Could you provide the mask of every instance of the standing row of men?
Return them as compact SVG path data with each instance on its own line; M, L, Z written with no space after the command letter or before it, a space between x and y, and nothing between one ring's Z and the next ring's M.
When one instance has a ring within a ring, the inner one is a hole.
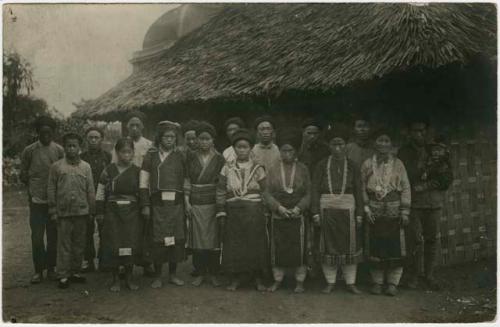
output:
M102 130L92 127L86 131L87 150L79 156L89 167L77 161L70 161L73 154L66 151L66 161L60 161L64 156L64 149L54 142L55 121L47 117L40 117L35 126L39 137L36 142L26 147L22 154L21 179L28 187L32 244L32 251L35 273L31 280L32 284L42 282L44 270L47 270L47 279L57 279L55 271L56 259L64 261L67 255L57 251L70 252L75 250L64 246L65 234L71 234L71 228L78 228L77 224L65 225L52 220L50 216L56 213L49 207L50 200L47 192L50 188L49 173L50 166L56 162L60 162L58 172L69 176L66 182L70 184L83 182L79 175L89 174L94 182L91 187L94 192L103 169L111 162L116 160L116 152L109 153L100 148L104 136ZM408 286L413 288L417 287L419 276L423 275L428 286L434 289L439 287L434 277L438 244L439 224L443 202L442 192L438 192L431 184L422 181L421 173L424 169L430 155L426 145L426 135L427 123L415 121L410 124L410 142L399 150L399 156L406 166L412 187L412 212L410 221L411 239L410 261L408 260L409 273ZM100 253L94 249L93 235L95 230L95 221L92 217L93 208L78 205L78 199L85 195L63 190L62 194L67 195L68 215L89 214L91 218L80 222L87 225L87 237L77 242L77 258L82 253L85 259L81 268L85 271L94 271L94 257L100 258ZM302 143L299 153L299 160L309 168L311 175L316 164L330 153L328 145L321 140L321 132L325 128L320 120L310 119L303 123ZM253 159L267 168L280 159L280 151L273 141L276 124L270 116L262 116L255 121L254 126L258 141L252 151ZM370 137L371 124L368 119L361 117L353 122L353 139L346 147L348 157L359 167L374 154ZM128 134L133 140L135 152L133 162L136 166L141 167L144 156L153 143L143 136L145 117L141 112L133 112L127 116L125 121ZM185 151L195 150L197 137L193 137L197 125L193 120L183 125L182 131L185 141ZM247 126L241 118L235 117L227 120L224 125L226 134L229 139L238 130ZM231 145L223 151L223 156L226 161L234 161L236 154ZM144 263L144 275L152 274L154 269L150 266ZM451 179L449 172L443 172L443 178ZM81 277L78 273L73 273L72 278L77 279ZM44 244L44 233L47 237L47 245ZM102 228L98 223L99 235ZM73 151L78 151L79 147L75 146ZM68 262L67 267L76 264ZM444 144L442 148L446 152Z

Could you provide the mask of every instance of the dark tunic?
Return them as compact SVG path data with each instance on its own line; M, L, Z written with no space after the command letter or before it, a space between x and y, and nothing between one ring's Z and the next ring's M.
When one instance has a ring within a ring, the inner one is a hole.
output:
M263 167L251 161L248 168L239 168L232 163L226 163L221 172L217 189L217 212L227 212L226 222L224 226L223 235L222 264L224 271L232 273L246 272L265 269L268 264L269 255L268 250L268 238L266 218L264 212L264 205L262 199L262 193L265 188L266 173ZM235 177L238 170L243 177L243 181ZM240 194L238 190L242 190L237 186L244 186L246 191Z
M361 262L363 258L362 247L362 238L361 226L357 226L355 216L361 216L363 209L363 201L361 180L359 170L351 160L347 159L347 174L344 195L340 197L344 176L344 160L335 160L332 156L331 161L330 173L332 190L330 190L327 170L329 158L325 158L317 165L314 176L312 190L312 214L320 214L321 222L320 252L323 263L334 265L341 264L349 264Z
M90 165L92 172L94 182L95 181L99 181L102 173L105 168L111 163L111 154L101 149L95 151L86 151L81 154L80 158L85 161ZM99 183L95 182L95 189Z
M320 140L316 140L307 148L302 147L298 157L300 162L304 163L308 168L311 177L313 175L315 167L321 160L329 156L330 152L328 145L324 142Z
M310 201L310 188L311 184L308 169L303 163L297 162L295 176L293 186L293 192L289 193L285 191L282 184L281 171L281 164L277 163L270 168L267 179L267 189L265 193L266 201L272 211L271 230L271 261L272 265L280 267L298 267L304 265L305 247L305 236L304 215L297 218L287 219L279 214L278 209L280 205L288 209L292 209L297 206L302 213L309 207ZM286 185L289 185L291 177L285 171Z
M195 153L187 153L186 167L188 179L185 191L189 196L191 207L192 205L193 215L188 217L190 221L188 233L189 247L195 249L212 249L219 248L220 242L216 215L216 186L219 178L220 172L225 163L224 159L220 154L213 152L206 164L203 164L200 156Z
M138 198L139 186L139 168L134 165L132 165L120 173L116 164L112 164L105 168L100 177L99 184L105 185L105 201L97 201L97 214L104 214L104 218L102 234L102 254L100 264L104 267L115 268L120 265L137 263L140 258L140 239L137 231L140 222Z
M174 150L161 162L159 151L155 147L148 151L143 160L142 171L149 173L149 189L141 189L141 201L142 205L151 205L151 220L146 228L146 241L148 249L146 255L146 259L156 263L169 262L180 262L186 259L185 247L186 231L184 212L184 199L185 161L182 153L178 150Z

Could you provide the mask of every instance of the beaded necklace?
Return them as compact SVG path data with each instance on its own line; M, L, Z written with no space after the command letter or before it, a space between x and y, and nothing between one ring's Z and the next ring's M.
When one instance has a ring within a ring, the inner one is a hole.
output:
M389 192L390 179L392 175L393 161L390 157L387 163L382 163L379 169L377 162L377 158L376 153L372 159L372 167L373 175L375 179L375 195L378 200L382 200Z
M291 173L290 182L288 186L286 185L285 172L284 165L282 161L280 162L281 174L281 180L283 189L286 193L291 194L293 193L293 188L296 171L296 163L295 160L292 166L292 170Z
M333 193L333 189L331 173L331 166L332 156L329 156L327 163L327 175L328 183L330 194L332 194L335 198L339 198L343 196L345 192L346 188L347 180L347 158L344 158L343 180L342 183L341 191L338 195Z

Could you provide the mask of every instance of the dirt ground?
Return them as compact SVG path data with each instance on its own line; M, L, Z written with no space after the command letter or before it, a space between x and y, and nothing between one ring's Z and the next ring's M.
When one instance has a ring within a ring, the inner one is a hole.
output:
M331 295L323 295L320 291L324 282L319 279L306 281L306 293L297 295L292 292L292 282L287 282L283 289L273 294L257 292L248 285L233 293L221 288L215 289L206 283L197 289L188 283L183 287L168 285L157 291L149 287L150 279L140 277L140 270L136 271L141 289L135 293L124 289L118 294L108 292L109 275L105 273L92 273L87 275L89 281L84 285L73 285L67 290L58 289L55 282L46 281L38 285L30 285L29 281L32 273L31 247L27 208L24 193L17 191L4 192L3 216L3 320L24 323L331 323L362 323L375 322L379 323L412 322L470 322L491 321L496 316L496 260L489 260L440 269L439 277L446 287L443 291L433 292L422 290L415 291L402 288L398 297L374 296L367 293L369 285L365 284L359 286L365 293L357 297L348 293L340 283ZM180 266L179 274L189 281L193 278L188 275L193 270L189 261Z

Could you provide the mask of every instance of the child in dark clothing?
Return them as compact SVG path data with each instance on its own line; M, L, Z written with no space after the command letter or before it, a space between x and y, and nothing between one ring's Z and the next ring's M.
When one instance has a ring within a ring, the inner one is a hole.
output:
M97 213L96 220L103 224L102 262L103 268L110 268L113 273L113 283L110 290L114 292L120 291L120 282L119 273L122 268L125 273L126 286L131 290L137 290L138 286L132 281L133 264L138 262L139 256L138 248L140 240L137 231L139 227L139 207L138 200L140 168L131 163L134 156L134 145L131 138L122 138L116 143L115 150L118 160L105 168L101 175L97 190Z
M449 157L449 152L447 147L439 138L436 141L429 144L428 147L430 155L427 160L425 167L421 176L421 182L414 186L415 191L420 192L430 189L434 189L438 191L446 191L449 187L453 179L453 176L451 172L451 165Z

